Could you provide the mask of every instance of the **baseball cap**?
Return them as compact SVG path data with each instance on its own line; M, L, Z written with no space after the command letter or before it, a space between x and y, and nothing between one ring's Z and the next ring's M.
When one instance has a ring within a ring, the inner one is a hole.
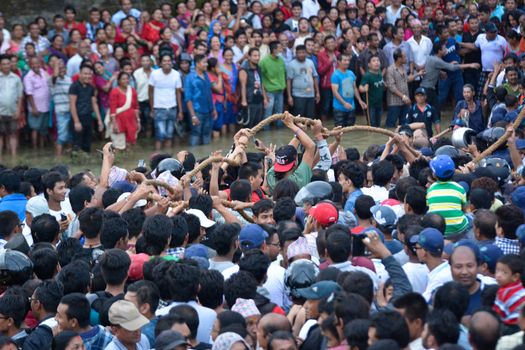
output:
M133 208L138 208L143 207L147 204L147 200L145 199L140 199L134 204ZM117 202L119 202L127 199L131 194L131 192L124 192L118 197Z
M192 60L191 56L187 53L182 53L180 56L179 62L180 61L186 61L191 63L192 61Z
M292 169L293 165L294 166L297 155L297 150L292 145L286 145L281 147L276 151L275 156L275 160L274 171L279 172L286 172Z
M493 33L498 32L498 30L496 26L493 22L488 22L485 26L486 33L487 32Z
M309 215L311 215L322 227L326 227L337 222L339 217L338 209L331 203L325 202L321 202L316 205L309 210Z
M474 253L476 260L476 261L480 262L481 256L480 249L478 245L473 241L468 239L464 239L460 240L454 244L454 251L456 248L463 247L468 247Z
M206 246L202 244L192 244L186 248L184 254L185 258L190 258L199 257L203 258L208 259L208 250Z
M525 139L516 139L515 145L516 143L516 148L519 150L524 150L525 148Z
M314 300L318 300L324 298L341 289L341 287L334 281L327 280L325 281L320 281L313 284L309 287L297 289L297 293L302 297L306 299Z
M457 126L458 127L467 127L467 126L463 119L459 118L453 119L450 126L453 127Z
M391 227L395 225L397 221L397 217L396 214L392 208L387 206L376 205L370 208L370 209L375 221L379 224L386 227Z
M422 230L418 236L418 244L424 249L428 251L433 254L442 254L444 246L444 241L443 234L435 228L426 228Z
M516 230L516 236L518 240L519 240L521 245L525 245L525 224L520 224Z
M268 236L268 233L260 226L256 224L248 224L243 227L240 232L239 236L239 240L241 249L245 251L247 250L260 248L265 240Z
M421 87L418 87L415 91L415 95L421 94L426 96L426 92L425 88Z
M182 345L189 345L186 340L182 334L176 331L172 330L166 330L161 332L155 340L155 350L172 350L176 347Z
M140 313L136 306L131 302L124 300L119 300L112 304L109 310L109 319L110 323L114 325L118 325L125 329L129 331L136 331L144 326L149 323L148 319Z
M127 192L132 192L135 190L136 186L127 181L123 180L125 181L118 181L114 182L111 188L116 189L122 192L122 193Z
M519 207L523 210L525 210L525 186L518 186L511 194L511 199L512 203Z
M198 217L200 224L201 227L208 228L216 224L215 223L215 222L207 218L203 212L201 210L197 209L189 209L185 211L186 213L194 215Z
M130 255L131 264L130 265L128 272L129 279L135 281L141 280L144 278L143 269L144 264L149 261L149 257L147 254L142 253L138 254Z
M430 162L430 167L433 172L438 178L442 178L446 179L452 177L455 171L455 165L451 157L447 155L440 155L433 158Z
M486 263L487 264L490 271L494 271L496 267L496 264L500 257L504 255L503 251L497 246L493 244L488 244L480 247L480 256L482 263Z
M400 127L398 133L402 135L405 135L409 137L413 137L413 130L407 125L403 125L401 126Z
M43 196L34 196L27 201L26 207L26 211L30 213L33 218L39 216L43 214L49 214L49 209L47 201Z

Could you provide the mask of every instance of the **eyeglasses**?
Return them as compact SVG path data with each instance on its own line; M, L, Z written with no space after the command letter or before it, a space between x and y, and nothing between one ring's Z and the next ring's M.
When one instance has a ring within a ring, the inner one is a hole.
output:
M38 301L38 299L32 297L28 297L28 301L31 303L34 301Z

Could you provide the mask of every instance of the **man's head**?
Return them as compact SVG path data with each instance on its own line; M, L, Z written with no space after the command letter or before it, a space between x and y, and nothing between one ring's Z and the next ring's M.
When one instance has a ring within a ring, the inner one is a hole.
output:
M196 299L196 297L199 287L199 268L188 263L177 263L173 261L166 261L154 268L153 273L154 280L159 288L162 300L167 300L181 302L188 302Z
M367 40L369 48L376 49L378 49L380 41L378 36L377 33L371 33L369 34L368 35Z
M57 308L60 301L63 295L63 287L58 281L48 280L41 283L35 290L30 298L31 302L31 309L36 319L40 321L46 317L50 315L56 314Z
M215 236L213 240L214 242L214 247L219 257L226 257L230 255L230 253L233 258L233 254L239 247L239 234L241 229L238 224L224 224L220 225L217 225L214 230Z
M273 216L273 211L274 205L272 201L268 199L261 199L253 204L252 210L254 221L257 224L273 225L275 222Z
M55 318L57 322L60 331L69 330L78 332L89 326L89 321L91 308L89 302L84 294L78 293L72 293L62 297L58 306Z
M477 279L478 267L480 262L479 257L479 248L474 243L468 242L469 244L462 245L460 240L459 245L455 248L450 257L451 272L454 281L460 283L468 289L470 293L476 292L474 289L477 284Z
M85 85L90 83L92 80L93 72L93 68L87 65L83 65L80 70L79 79L80 82Z
M348 69L350 62L350 58L348 55L344 54L340 54L337 59L338 67L341 71L345 71Z
M131 260L128 254L124 251L120 249L107 249L102 255L99 262L101 268L102 276L107 285L117 287L123 286L123 285L127 279L129 267L131 263Z
M433 260L440 259L443 251L444 245L444 241L443 234L436 229L432 228L427 228L420 232L417 240L416 247L417 256L419 260L424 263L427 263Z
M286 316L274 313L268 313L261 318L258 324L257 331L257 339L259 346L263 349L268 349L268 341L271 335L279 331L291 332L291 325Z
M410 336L409 329L404 317L399 313L395 311L383 311L377 313L372 316L369 331L369 338L368 343L371 345L380 340L385 339L392 339L398 344L401 349L407 347L410 341Z
M148 319L142 315L133 303L125 300L119 300L112 304L109 310L109 319L111 326L112 332L117 339L127 348L134 348L141 339L141 328L150 322Z
M35 243L42 242L46 242L54 244L58 241L58 237L60 232L60 226L55 217L49 214L42 214L42 215L35 217L32 222L31 229L31 234L35 242Z
M197 71L202 72L206 72L207 70L208 64L207 57L204 55L196 55L194 58L195 67Z
M511 239L516 239L516 231L519 226L524 222L524 213L520 208L515 205L511 204L507 204L500 207L495 211L497 217L496 232L498 237L506 238Z
M327 239L327 251L328 255L333 263L339 263L343 262L348 261L351 253L352 245L351 239L349 233L341 230L331 232Z
M523 262L520 257L520 256L512 254L508 254L502 256L498 261L496 266L495 277L500 287L504 287L516 282L520 280L521 276L523 273Z
M473 349L496 349L500 336L501 322L500 317L492 312L486 311L477 311L472 316L470 320L469 333L469 343L471 344Z
M428 349L432 348L437 349L442 345L447 343L456 344L459 338L460 331L460 327L459 323L452 312L446 309L439 309L431 311L428 315L422 336L423 342L423 346Z
M291 331L277 331L271 334L268 340L267 345L267 350L297 350L298 346L294 336Z
M150 216L146 219L143 225L143 236L146 242L146 250L149 255L155 256L159 255L169 247L171 236L173 229L173 223L171 219L164 215L157 214L159 215Z
M23 321L24 321L27 311L27 300L25 294L21 295L13 293L3 295L0 299L0 333L7 336L10 331L17 330L21 327Z
M124 299L131 302L136 306L140 313L148 318L152 318L158 306L160 298L160 293L158 288L156 284L151 281L143 280L134 283L128 286Z
M420 337L423 331L428 311L428 306L426 300L418 293L407 293L394 300L394 308L402 315L403 315L408 326L410 335L410 340L412 341Z
M129 237L126 221L119 216L114 217L110 217L103 220L102 226L100 232L100 241L105 249L110 249L115 248L123 250L127 250L128 239Z
M9 194L17 193L20 189L20 184L21 180L19 175L15 172L11 170L4 170L0 172L0 197L3 197Z

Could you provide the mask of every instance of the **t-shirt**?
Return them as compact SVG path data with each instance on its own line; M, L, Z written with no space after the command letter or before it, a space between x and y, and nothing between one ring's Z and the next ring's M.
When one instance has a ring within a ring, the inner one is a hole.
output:
M53 100L56 113L66 113L70 111L69 97L68 94L72 81L70 77L64 75L64 78L57 77L56 81L51 87L51 93Z
M422 122L425 124L425 128L429 137L433 137L433 124L439 124L440 120L439 116L431 105L427 104L422 110L417 104L414 104L406 115L405 124L409 124L413 123Z
M445 220L446 224L445 237L465 231L468 225L468 221L466 216L461 207L466 204L466 193L462 186L453 181L444 182L438 181L431 185L427 192L426 198L429 209L428 212L436 213L442 216Z
M286 87L286 70L284 60L279 55L275 58L270 54L260 61L259 65L262 75L262 79L263 85L267 92L274 93L283 91Z
M504 56L508 50L508 43L502 36L498 35L494 40L490 41L487 39L486 34L480 34L477 38L475 42L475 46L479 48L481 52L482 70L490 72L494 70L494 64L501 62Z
M92 97L95 96L95 91L94 87L90 84L83 84L78 80L71 84L69 91L69 95L73 95L77 96L76 106L78 115L82 120L82 117L86 118L90 118L93 112L92 103Z
M292 175L291 174L288 178L297 184L300 189L305 186L309 183L312 176L312 170L305 162L301 162ZM275 175L274 166L267 172L267 179L268 185L272 192L277 182Z
M354 84L356 80L356 76L352 71L348 70L343 72L337 68L332 75L331 80L331 84L335 84L338 85L338 91L343 100L351 105L353 109L346 109L337 98L333 97L333 105L334 109L343 112L347 112L355 110L354 95Z
M292 88L292 96L297 97L310 98L315 96L314 84L313 77L317 78L318 76L314 65L312 61L307 59L303 63L294 58L287 66L287 79L291 80Z
M361 80L360 85L363 86L367 84L369 85L368 94L368 102L371 107L381 107L383 103L383 93L385 85L384 86L384 81L380 70L378 73L374 73L367 71Z
M160 108L165 109L177 107L176 90L182 88L182 83L180 75L178 71L172 69L169 74L165 74L162 69L157 69L151 73L149 80L149 85L154 87L153 96L153 100L154 108Z

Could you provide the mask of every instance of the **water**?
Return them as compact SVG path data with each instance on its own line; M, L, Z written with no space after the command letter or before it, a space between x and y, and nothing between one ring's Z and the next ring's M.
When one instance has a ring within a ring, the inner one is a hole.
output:
M105 142L101 141L95 141L92 146L92 152L88 155L81 155L77 158L72 158L70 154L65 154L61 159L55 158L54 147L49 147L34 151L30 147L30 142L24 141L24 146L20 149L18 157L14 160L5 154L0 163L8 166L25 165L33 167L49 168L57 164L67 164L73 173L86 169L92 170L95 174L99 174L101 163L101 154L95 149L102 149ZM153 139L139 138L137 145L133 148L125 152L117 154L115 164L128 169L136 167L139 160L144 159L147 165L151 155L155 152ZM184 141L173 147L173 151L168 153L175 155L182 150L189 150L199 159L207 157L215 150L223 150L224 155L233 143L233 133L222 136L218 140L213 140L211 144L193 147L188 146ZM344 134L342 141L343 147L356 147L361 153L371 144L381 144L387 141L387 136L378 134L358 131ZM260 132L255 136L262 140L267 146L271 143L281 146L288 143L293 135L287 127ZM358 116L357 124L362 125L366 124L365 116ZM329 129L333 128L333 121L329 120L323 125ZM450 124L448 120L442 123L442 128ZM257 152L254 147L250 146L249 151ZM327 142L332 143L334 138L329 138Z

